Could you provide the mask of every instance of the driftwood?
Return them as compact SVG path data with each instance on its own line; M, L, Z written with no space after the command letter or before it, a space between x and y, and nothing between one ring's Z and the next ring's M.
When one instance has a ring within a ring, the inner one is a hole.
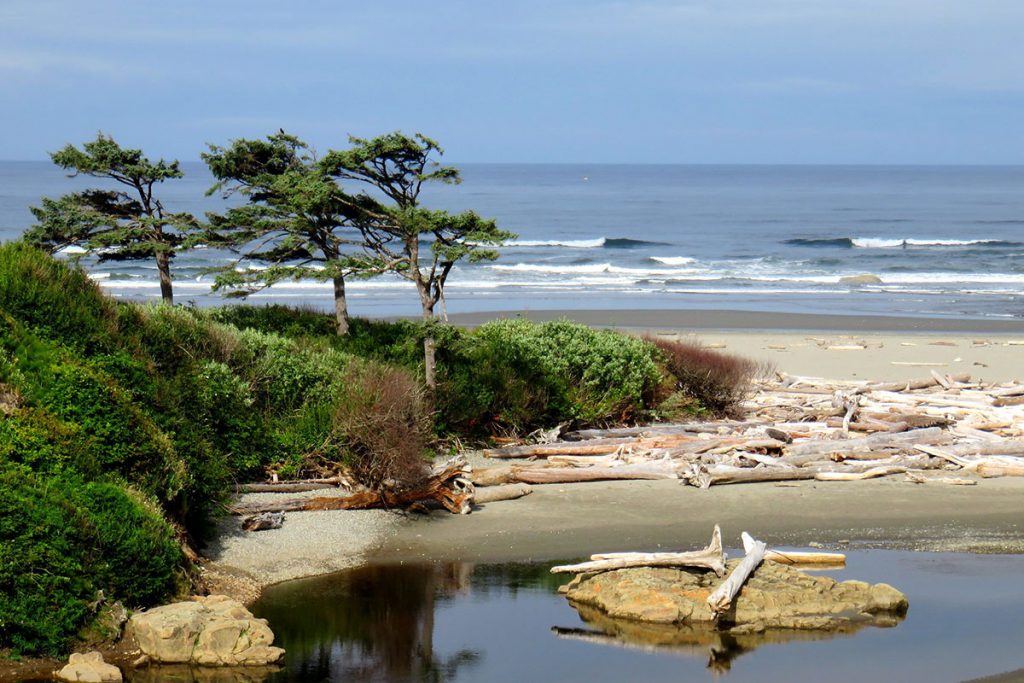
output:
M473 484L467 479L470 470L464 458L458 457L448 461L435 468L427 479L418 485L396 490L360 491L347 496L340 496L284 499L267 503L235 505L228 509L234 514L253 514L265 512L316 511L383 508L388 509L405 509L421 507L428 503L435 503L454 513L466 514L470 512L474 491Z
M519 483L494 486L490 486L475 490L472 502L475 504L483 504L500 501L517 499L532 493L532 488L527 484Z
M264 512L244 519L242 523L242 529L246 531L259 531L279 528L283 525L284 517L284 512Z
M821 566L834 567L844 565L847 557L841 553L812 552L802 551L781 551L773 549L767 549L763 560L793 566Z
M895 392L916 390L930 388L938 385L941 383L934 375L930 377L906 382L896 382L869 384L861 389L859 393L878 391L886 391ZM969 373L960 373L962 374L951 375L947 377L947 381L954 383L967 383L971 379Z
M741 534L746 555L740 563L720 586L708 596L707 602L713 613L717 616L723 614L729 610L735 597L751 574L764 559L767 549L766 543L755 540L745 532Z
M238 491L242 493L293 493L319 490L336 489L340 485L336 483L321 483L282 482L278 483L256 483L242 484L238 486Z
M888 467L876 467L860 472L841 472L829 471L819 472L815 474L814 479L820 481L851 481L862 480L905 473L908 471L906 467L896 466L890 466Z
M553 566L550 573L594 573L633 567L696 567L709 569L721 577L725 572L725 556L722 545L720 528L716 524L709 545L702 550L685 552L643 553L617 553L592 555L590 561L572 565Z
M669 461L656 461L645 464L625 465L614 467L570 467L522 468L514 470L515 481L531 484L569 483L616 480L646 480L675 479L679 478L677 465Z

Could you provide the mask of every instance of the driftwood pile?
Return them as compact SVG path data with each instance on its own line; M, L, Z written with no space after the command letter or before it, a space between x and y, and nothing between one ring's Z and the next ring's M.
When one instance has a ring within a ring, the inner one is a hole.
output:
M528 463L477 469L471 476L477 486L514 483L540 484L625 479L676 479L701 488L724 484L796 480L847 481L902 474L913 483L937 481L953 484L974 484L977 480L946 476L953 470L987 477L1024 476L1024 383L985 384L971 381L969 374L945 376L933 371L931 377L909 382L888 383L846 382L783 375L762 384L756 394L743 405L745 419L654 425L646 427L568 432L558 441L486 450L483 454L495 459L531 459Z

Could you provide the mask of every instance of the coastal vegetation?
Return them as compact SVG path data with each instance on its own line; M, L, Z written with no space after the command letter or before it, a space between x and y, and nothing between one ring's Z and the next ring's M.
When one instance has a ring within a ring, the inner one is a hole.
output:
M33 207L32 211L39 222L25 234L26 240L51 252L73 247L85 253L96 254L100 261L154 260L157 268L163 302L173 304L173 287L170 264L190 233L199 226L191 214L169 212L154 191L164 181L183 177L178 161L167 162L162 159L153 162L137 149L123 148L112 138L101 133L94 140L83 144L80 148L70 144L50 155L55 164L77 176L83 175L112 182L111 188L86 190L65 195L57 199L43 198L41 207Z
M130 608L152 606L195 585L195 554L238 481L340 474L370 489L413 484L427 476L431 457L459 444L555 427L607 426L727 410L743 396L757 367L727 356L563 321L535 324L521 319L497 320L471 330L445 325L434 314L456 262L497 258L493 247L513 236L472 212L452 214L419 206L422 184L458 182L458 171L434 161L442 150L430 138L393 133L370 140L351 138L351 148L317 157L303 141L282 132L262 140L237 140L205 155L220 191L247 200L200 225L192 216L166 211L154 191L165 180L182 177L177 162L153 161L103 135L79 148L70 145L52 156L60 166L116 185L44 200L24 241L0 245L0 590L0 653L57 653L104 610L119 602ZM331 280L336 294L334 315L293 308L236 305L206 310L174 306L170 263L177 250L201 245L229 248L238 257L219 269L216 286L241 295L292 277ZM155 306L126 303L107 297L74 260L52 256L72 246L103 259L155 259L164 302ZM422 306L422 321L386 322L348 318L344 279L392 272L413 282Z

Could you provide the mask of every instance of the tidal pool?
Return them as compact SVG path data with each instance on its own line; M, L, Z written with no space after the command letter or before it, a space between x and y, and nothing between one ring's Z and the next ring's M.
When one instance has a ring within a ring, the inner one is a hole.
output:
M266 677L266 681L485 682L701 681L725 677L731 681L902 681L955 682L1024 668L1024 556L917 553L873 550L848 552L847 569L825 572L837 578L891 583L907 595L911 606L906 618L893 628L869 627L841 634L772 633L762 637L710 637L675 639L611 628L595 619L588 624L556 590L568 577L550 575L549 564L375 564L339 574L285 583L268 589L252 611L269 620L287 654L283 669ZM999 681L1024 680L1020 672Z

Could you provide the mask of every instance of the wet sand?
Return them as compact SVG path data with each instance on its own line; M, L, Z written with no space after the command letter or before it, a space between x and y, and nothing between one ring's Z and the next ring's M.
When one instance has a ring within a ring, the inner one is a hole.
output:
M742 484L699 490L675 480L608 482L535 486L533 493L521 499L488 504L467 517L438 513L403 524L373 558L385 560L456 560L478 562L533 561L582 557L593 553L631 550L690 549L707 544L714 523L721 524L726 545L738 547L740 531L746 531L776 547L806 547L813 542L840 549L847 546L959 552L1024 553L1024 478L981 479L977 486L954 486L938 483L912 484L897 476L856 482L809 482Z

